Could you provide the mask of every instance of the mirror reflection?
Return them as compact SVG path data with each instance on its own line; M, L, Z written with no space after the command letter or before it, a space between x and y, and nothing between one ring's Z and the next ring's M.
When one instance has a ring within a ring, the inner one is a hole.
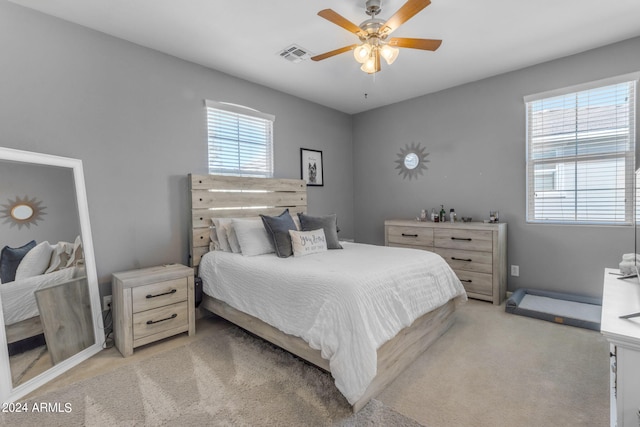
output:
M405 167L410 170L414 169L418 166L419 162L419 160L418 156L414 153L410 153L405 156L404 163Z
M73 169L62 167L0 160L0 204L4 207L5 221L0 223L0 291L12 382L15 388L95 343L88 282L86 272Z

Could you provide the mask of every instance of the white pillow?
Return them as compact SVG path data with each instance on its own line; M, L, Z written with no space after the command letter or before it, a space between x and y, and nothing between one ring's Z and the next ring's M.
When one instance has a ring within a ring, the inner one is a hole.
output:
M228 241L232 252L235 253L241 253L241 247L239 243L233 222L224 227L226 228L226 229Z
M226 229L226 225L231 223L232 219L228 218L216 218L212 219L213 223L214 223L220 249L221 250L227 252L232 252L228 239Z
M299 231L302 229L301 225L300 220L297 214L293 214L289 213L292 218L297 230Z
M239 243L242 255L247 256L252 256L275 252L272 240L264 227L262 220L258 218L257 219L251 218L253 219L233 219L233 227Z
M323 229L317 229L319 230L307 231L300 231L288 230L291 238L294 257L309 255L327 251L327 246L325 234Z
M217 229L215 226L214 220L212 219L211 218L211 223L212 227L210 229L210 244L209 242L210 251L215 250L220 250L220 246L219 241L217 235Z
M43 241L29 251L21 261L16 271L15 280L18 280L43 274L49 265L54 247L47 241Z

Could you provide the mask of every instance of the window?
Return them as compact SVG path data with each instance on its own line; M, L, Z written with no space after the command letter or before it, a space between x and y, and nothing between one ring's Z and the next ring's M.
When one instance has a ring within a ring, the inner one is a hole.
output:
M273 128L274 116L238 105L206 100L208 147L209 174L214 174L261 177L273 177Z
M626 76L554 92L525 97L527 121L527 221L538 223L560 223L626 225L633 223L634 207L635 136L635 101L637 76Z

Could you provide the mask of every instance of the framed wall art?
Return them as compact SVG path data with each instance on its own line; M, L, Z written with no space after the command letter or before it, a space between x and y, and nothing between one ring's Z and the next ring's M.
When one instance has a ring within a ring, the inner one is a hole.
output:
M308 186L324 186L323 175L323 168L322 151L303 148L301 148L301 179L305 180Z

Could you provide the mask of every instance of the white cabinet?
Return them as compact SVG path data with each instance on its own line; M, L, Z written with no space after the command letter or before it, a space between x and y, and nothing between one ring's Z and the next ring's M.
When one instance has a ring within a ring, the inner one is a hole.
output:
M603 301L601 325L601 331L610 343L611 351L611 427L640 427L640 317L629 319L622 319L618 316L640 312L640 283L637 278L619 280L617 275L610 273L620 273L617 269L605 269L604 278Z

